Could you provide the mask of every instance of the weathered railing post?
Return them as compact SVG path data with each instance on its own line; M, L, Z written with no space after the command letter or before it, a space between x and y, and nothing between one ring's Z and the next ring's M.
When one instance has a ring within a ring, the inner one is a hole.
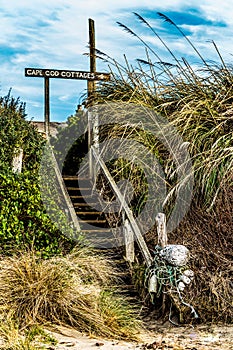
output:
M126 257L126 261L133 263L135 258L134 243L134 233L128 219L125 219L124 221L124 225L123 229L124 229L125 249Z
M158 245L162 248L166 247L168 243L167 233L166 228L166 217L164 213L158 213L156 217L157 228L158 238Z
M74 228L76 229L76 233L79 233L81 230L77 216L72 202L70 197L68 193L59 167L55 156L52 149L51 145L48 142L48 149L50 153L51 158L57 181L58 181L59 188L64 199L67 207L68 212Z

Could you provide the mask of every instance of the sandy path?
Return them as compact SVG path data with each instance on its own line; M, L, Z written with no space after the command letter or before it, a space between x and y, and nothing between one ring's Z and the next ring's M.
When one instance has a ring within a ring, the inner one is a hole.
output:
M57 345L48 349L65 350L69 349L78 350L92 350L96 349L107 350L129 350L150 349L189 350L233 350L233 326L201 326L193 327L189 326L185 327L167 327L155 326L153 331L143 334L142 335L142 343L138 344L120 341L93 338L83 335L76 331L64 328L60 328L61 334L53 333L58 341L58 345Z

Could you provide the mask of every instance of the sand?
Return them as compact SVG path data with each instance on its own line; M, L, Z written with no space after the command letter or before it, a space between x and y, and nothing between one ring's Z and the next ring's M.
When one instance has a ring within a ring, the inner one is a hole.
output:
M49 349L60 350L65 350L69 349L78 350L92 350L96 349L107 350L130 350L159 349L163 350L167 349L174 350L218 350L233 350L233 326L197 326L175 327L167 325L163 326L154 325L154 329L144 333L141 335L142 339L141 343L136 344L136 343L113 340L109 340L101 338L95 338L81 334L75 330L62 327L59 328L59 332L53 332L54 337L58 340L58 344L55 346L49 347Z

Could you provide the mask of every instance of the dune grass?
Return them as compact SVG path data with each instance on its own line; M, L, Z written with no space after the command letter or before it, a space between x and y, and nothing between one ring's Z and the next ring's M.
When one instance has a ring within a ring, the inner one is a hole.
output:
M144 106L158 113L168 120L177 131L187 145L191 159L194 173L194 183L192 203L189 211L180 226L169 235L169 242L182 243L189 247L192 253L192 266L196 275L194 287L186 291L187 296L195 305L199 313L201 321L217 321L232 322L232 284L231 279L232 243L231 234L233 227L232 219L233 175L233 67L225 62L214 41L209 44L214 46L218 63L208 61L178 26L164 14L157 14L161 19L176 29L197 56L199 63L194 65L182 57L176 57L166 43L145 18L135 13L136 18L151 32L155 35L171 58L171 61L165 61L159 57L155 48L133 30L122 23L118 23L122 29L141 42L145 53L145 58L137 60L137 64L131 65L125 55L125 63L120 63L107 55L97 50L97 57L107 62L113 78L109 81L99 84L96 96L96 101L101 104L115 103L120 104ZM136 129L134 136L140 142L154 152L164 170L167 189L167 196L163 210L168 218L172 211L178 189L183 185L182 180L177 182L174 162L161 144L149 134L142 131L139 135ZM117 161L113 170L113 174L121 174L123 168L130 167L127 162ZM123 125L117 126L118 121L116 117L116 125L109 133L109 138L118 136ZM152 231L146 241L153 247L156 242L156 230ZM129 127L131 119L127 118L127 131L121 133L122 137L131 137L132 133ZM134 188L141 186L142 177L139 173L138 178L134 177ZM131 149L132 155L135 150Z
M52 346L57 344L56 339L43 329L41 326L35 325L26 330L21 331L17 323L14 320L6 318L8 319L0 320L0 338L2 343L0 347L3 350L34 350L45 349L49 347L47 346Z
M92 253L86 248L76 250L64 257L56 257L44 260L34 253L23 253L16 256L1 258L0 263L0 287L1 291L0 302L0 311L2 315L17 322L19 329L31 327L36 324L43 325L67 325L75 327L78 331L90 334L118 338L136 339L140 323L137 319L138 315L137 309L128 302L123 300L119 293L115 290L117 283L116 270L111 263L100 255Z
M214 41L213 43L219 63L209 63L176 24L165 15L158 13L160 17L178 30L197 55L200 61L199 66L194 66L184 58L176 57L161 37L143 17L135 13L136 18L161 41L165 49L171 55L171 62L164 62L158 55L155 49L134 31L122 23L118 23L123 30L139 40L146 49L146 59L137 59L138 65L131 66L125 56L125 64L120 63L98 50L96 56L108 62L112 75L112 81L100 83L96 98L99 102L104 103L111 101L116 102L125 102L148 107L166 117L172 125L174 125L184 141L189 142L189 150L195 170L196 186L196 194L202 204L212 208L222 187L232 179L233 149L232 137L233 115L232 103L233 99L233 67L225 63Z

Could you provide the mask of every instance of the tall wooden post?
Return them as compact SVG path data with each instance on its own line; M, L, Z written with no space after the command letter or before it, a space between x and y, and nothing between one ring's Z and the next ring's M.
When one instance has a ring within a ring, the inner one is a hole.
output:
M48 141L50 134L50 109L49 92L49 79L50 78L46 77L44 79L44 114L45 130L46 138Z
M93 20L89 18L89 46L90 64L90 72L96 72L96 63L95 44L95 27L94 20ZM88 97L89 101L88 102L92 99L95 92L95 81L88 81Z
M95 147L98 154L99 148L99 127L98 114L93 110L88 116L88 128L89 128L88 132L89 162L89 173L91 178L95 178L97 170L96 168L94 172L95 166L93 160L91 149L91 146ZM90 67L90 72L95 73L96 71L96 64L95 41L95 25L93 20L89 18L88 23L89 21L89 45ZM96 84L95 80L91 81L89 80L87 84L88 90L88 107L92 106L95 95Z

